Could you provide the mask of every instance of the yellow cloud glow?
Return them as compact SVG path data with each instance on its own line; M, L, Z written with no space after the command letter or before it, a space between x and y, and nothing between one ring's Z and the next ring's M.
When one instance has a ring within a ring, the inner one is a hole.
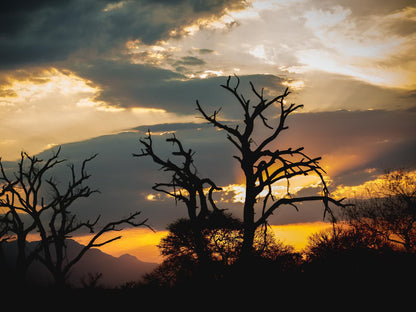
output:
M89 139L93 137L116 132L131 127L135 127L142 123L162 123L189 120L193 117L179 117L162 109L139 107L128 109L111 104L97 99L102 90L91 82L69 71L59 70L55 68L46 68L16 73L8 75L0 87L0 156L5 160L14 160L18 158L22 149L31 154L35 154L53 145Z
M309 175L307 176L297 176L290 179L289 190L290 194L295 194L305 188L314 188L318 187L321 183L319 176ZM233 194L232 201L244 203L245 199L245 184L231 184L222 188L224 195L228 195ZM286 181L282 181L271 186L273 195L279 198L286 196L288 192L288 186ZM265 189L258 195L261 197L265 197L267 194L269 190Z
M378 196L377 191L383 190L383 186L387 185L386 177L383 175L378 175L375 179L364 182L363 184L351 186L345 186L341 185L337 187L337 189L331 194L336 198L367 198L370 196ZM416 170L415 170L407 173L407 174L412 180L416 180ZM372 171L372 169L367 169L367 171ZM407 188L404 184L402 188ZM383 194L380 195L383 196Z
M304 88L305 86L305 84L303 80L286 80L288 81L283 81L281 84L291 89L292 90L300 90Z
M162 109L150 108L136 107L131 109L132 112L138 114L156 113L166 113L166 110Z
M126 49L127 49L125 53L131 56L131 62L134 64L142 64L163 65L163 62L167 60L173 53L177 53L181 51L181 48L174 45L170 43L164 41L160 41L156 44L152 45L148 45L144 44L138 39L134 40L126 41Z

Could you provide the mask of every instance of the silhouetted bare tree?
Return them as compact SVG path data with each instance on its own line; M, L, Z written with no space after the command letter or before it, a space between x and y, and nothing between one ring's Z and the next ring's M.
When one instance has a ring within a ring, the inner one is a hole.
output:
M80 221L71 210L73 203L79 199L88 197L97 191L84 184L91 176L85 171L87 163L94 159L95 155L83 161L78 175L74 165L70 165L70 180L65 188L61 188L58 182L52 177L46 178L46 174L53 168L66 160L59 159L60 147L50 158L45 161L35 156L30 156L22 151L17 171L11 177L6 171L0 159L0 180L1 184L0 199L0 207L3 211L2 220L3 234L10 235L6 239L16 239L18 248L16 268L21 284L24 280L28 266L36 259L43 263L53 276L56 286L63 287L70 270L83 256L90 248L101 246L121 238L121 235L98 243L98 239L107 232L120 230L119 226L123 224L134 226L146 225L146 220L137 223L134 220L141 212L132 213L129 217L108 223L96 231L99 216L94 222L88 221ZM82 229L86 229L95 234L74 258L68 260L66 250L67 246L66 239L70 238L75 232ZM28 251L26 247L27 236L35 230L39 233L40 239L39 244L32 250Z
M0 194L0 206L3 210L2 223L5 228L4 233L8 235L13 234L9 238L16 238L18 249L16 263L16 271L18 275L18 280L23 281L28 267L33 261L42 246L32 251L27 254L26 241L28 234L35 230L41 216L44 212L52 207L52 202L46 203L40 197L40 189L44 180L44 174L49 170L65 160L58 160L59 149L54 155L45 162L35 157L31 157L26 153L22 152L20 160L18 163L18 171L14 174L13 178L9 178L1 161L0 166L1 173L0 180L2 187Z
M154 190L164 193L172 197L177 201L184 202L187 208L188 215L190 219L194 235L195 252L201 262L208 262L209 258L202 232L204 220L212 213L221 213L215 204L212 195L214 190L220 190L211 179L199 177L198 172L195 166L193 157L194 153L191 149L185 150L181 142L174 136L165 140L172 143L177 149L171 153L177 159L182 159L183 163L176 163L168 159L163 159L157 155L153 148L153 143L151 135L149 130L147 137L139 140L144 147L139 154L132 154L136 157L150 156L155 163L162 166L163 170L171 174L171 178L170 182L156 183L153 187Z
M287 129L286 120L290 114L303 106L294 104L286 105L285 100L290 93L287 88L282 94L269 99L265 98L263 89L259 92L250 81L251 90L258 102L254 105L250 105L250 100L245 98L238 90L241 80L236 76L236 85L231 87L231 77L229 77L225 85L220 85L234 96L243 113L243 123L235 126L230 126L228 122L218 120L219 110L214 111L212 115L208 114L196 100L197 108L206 120L214 126L225 131L228 139L237 149L240 154L233 156L240 164L245 177L246 196L243 209L244 239L242 250L242 256L249 259L253 253L253 242L256 229L267 222L268 217L279 208L284 205L290 205L298 209L296 204L307 201L322 201L325 207L324 214L331 213L329 203L341 206L341 201L329 197L329 192L323 176L324 171L319 164L320 157L312 158L305 154L303 147L282 149L277 147L276 141L281 133ZM320 178L322 185L322 195L301 197L295 197L289 193L289 182L293 177L306 175L315 174ZM278 199L272 191L272 185L280 181L286 181L288 186L288 195ZM280 108L280 116L276 119L269 121L266 114L275 104ZM261 211L257 220L255 216L255 206L264 190L268 193L262 200ZM261 123L268 134L259 139L256 129L261 127L256 123Z

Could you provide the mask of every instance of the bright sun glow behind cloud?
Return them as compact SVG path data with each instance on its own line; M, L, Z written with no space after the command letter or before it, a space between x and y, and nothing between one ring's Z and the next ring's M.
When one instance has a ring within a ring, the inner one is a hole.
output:
M25 79L9 77L7 82L0 86L0 121L2 128L0 135L0 146L3 159L16 159L22 149L30 153L38 153L45 149L58 144L88 139L95 136L115 132L144 123L150 124L154 123L173 122L179 118L163 109L144 108L139 106L128 109L112 105L96 99L101 90L90 81L82 78L69 71L62 71L52 68L26 73Z
M306 66L305 70L310 69L316 69L334 73L338 73L349 76L378 85L411 89L416 86L416 77L414 73L415 66L414 62L409 63L409 67L396 66L390 62L404 53L410 53L409 46L410 41L415 39L414 35L409 38L396 35L387 36L388 31L387 26L407 20L413 20L416 15L416 9L408 7L399 12L380 17L381 16L372 17L368 20L359 24L350 18L351 10L340 6L336 6L329 10L314 10L308 11L303 15L306 19L305 25L311 29L321 44L321 48L303 49L296 52L299 62Z
M361 184L357 185L349 186L339 185L333 193L332 195L337 198L345 198L366 199L370 197L385 196L384 189L388 183L385 175L378 175L378 176ZM416 170L407 172L407 176L414 181L416 180ZM406 189L405 180L401 181L402 185L400 186L402 190Z
M277 198L281 198L287 196L288 192L293 195L306 188L318 188L321 184L320 177L312 175L307 176L296 176L290 179L289 189L286 181L282 181L273 185L272 186L272 194ZM245 199L245 184L232 184L221 188L224 196L221 202L226 202L225 196L226 197L230 195L232 196L231 202L237 202L244 203ZM259 195L260 197L264 197L268 194L268 189L266 188Z
M181 67L181 73L190 78L198 77L206 70L221 72L225 75L233 74L236 67L240 69L239 74L276 73L278 69L287 73L306 73L317 70L346 76L380 86L407 89L414 89L416 85L416 61L413 55L415 34L406 34L394 33L392 29L399 28L403 23L414 22L416 18L416 8L409 7L383 15L370 15L364 19L360 19L355 16L352 9L335 3L331 6L308 5L308 1L254 1L244 10L229 11L219 18L200 19L193 24L185 26L182 30L183 37L176 36L153 45L136 44L128 43L126 52L134 62L156 65L166 69L175 70L176 61L187 55L197 47L208 47L214 53L203 56L193 53L194 57L198 57L202 62L197 66Z

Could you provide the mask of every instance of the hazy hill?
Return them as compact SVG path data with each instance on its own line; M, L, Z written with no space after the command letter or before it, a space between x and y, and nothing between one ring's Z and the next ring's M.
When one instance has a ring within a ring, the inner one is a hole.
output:
M152 263L144 262L129 254L125 254L119 257L115 257L105 253L98 249L93 248L89 250L79 262L72 268L69 278L70 284L74 286L82 286L82 280L88 281L88 274L102 273L102 276L99 280L98 285L106 287L116 287L131 281L138 281L144 274L149 272L155 268L158 264ZM35 262L29 267L28 278L31 283L43 285L51 284L53 280L50 274L41 263ZM13 260L16 256L16 244L13 242L3 244L3 248L6 259L9 266L13 266ZM72 259L77 252L84 246L72 240L68 240L68 247L67 252L69 259ZM37 242L28 243L28 249L33 248Z

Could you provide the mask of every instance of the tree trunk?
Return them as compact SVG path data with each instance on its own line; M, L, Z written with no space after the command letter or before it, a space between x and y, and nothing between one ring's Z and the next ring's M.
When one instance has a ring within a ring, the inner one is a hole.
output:
M242 249L241 253L240 258L243 262L247 262L248 261L252 258L253 254L253 247L255 230L254 226L247 226L245 223L244 227L244 231Z
M21 286L25 285L26 282L27 268L28 265L26 259L26 243L25 236L23 239L19 237L18 236L17 243L18 248L17 252L16 265L15 269L16 271L16 276L15 285L17 286Z
M201 264L207 263L209 258L206 249L202 233L201 220L197 217L196 210L196 192L190 194L190 199L188 203L187 202L188 213L191 223L192 230L194 235L193 236L194 241L195 249L198 259Z
M64 289L66 286L66 278L65 273L58 269L57 268L54 272L53 276L54 278L54 285L56 288L57 289Z
M242 249L240 257L243 262L249 261L253 254L253 247L255 230L256 230L254 222L254 208L256 196L254 189L254 183L247 178L246 185L246 197L244 207L244 213L243 228L244 232L243 239Z
M243 231L244 229L243 244L240 257L243 262L249 261L253 254L254 233L256 230L254 223L254 206L256 202L256 198L257 196L255 188L256 188L255 179L253 171L253 165L249 158L242 162L242 168L246 177L246 197L244 202ZM249 147L247 147L246 155L250 155Z

